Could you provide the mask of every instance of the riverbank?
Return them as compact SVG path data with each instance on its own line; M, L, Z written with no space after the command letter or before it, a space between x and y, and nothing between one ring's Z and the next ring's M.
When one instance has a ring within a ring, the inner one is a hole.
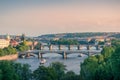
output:
M12 55L8 55L0 57L0 60L14 60L18 59L18 54L14 54Z

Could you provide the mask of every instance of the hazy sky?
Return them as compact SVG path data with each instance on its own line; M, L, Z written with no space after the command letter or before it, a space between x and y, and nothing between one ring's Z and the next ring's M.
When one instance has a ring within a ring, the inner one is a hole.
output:
M59 33L78 32L120 32L120 0L0 0L0 34L19 34L24 33L29 36L37 36L43 34Z

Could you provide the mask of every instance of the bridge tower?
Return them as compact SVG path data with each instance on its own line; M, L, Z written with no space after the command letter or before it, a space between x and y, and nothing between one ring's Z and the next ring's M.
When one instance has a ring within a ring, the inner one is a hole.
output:
M64 52L62 53L63 59L67 59L67 55L66 52Z

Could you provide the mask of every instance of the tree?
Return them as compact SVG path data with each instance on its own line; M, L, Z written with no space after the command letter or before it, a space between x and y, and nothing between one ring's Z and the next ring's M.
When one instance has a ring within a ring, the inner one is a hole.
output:
M0 49L0 56L4 56L5 55L3 49Z
M99 41L98 45L104 45L106 43L104 42Z
M58 79L59 80L60 80L60 79L65 73L66 68L64 67L67 67L63 64L59 62L54 62L50 64L50 67L54 69L57 75Z
M41 43L38 43L34 48L38 50L40 50Z
M95 80L115 80L112 78L114 78L112 73L111 68L109 64L110 63L105 63L105 62L101 64L100 64L95 73Z
M30 69L28 68L31 67L27 64L23 64L17 63L10 61L0 61L0 80L28 80L33 79L31 77L32 75L30 74L32 74Z
M98 60L95 56L91 56L86 59L85 60L81 65L81 69L80 74L82 75L80 75L82 79L83 80L94 80L95 76L96 69L98 68L99 64L98 65Z
M20 45L16 46L16 49L21 52L23 52L29 50L29 46L26 45L26 41L22 41L24 42L20 43Z
M18 75L20 80L27 80L32 79L32 73L30 69L28 68L31 67L27 64L13 63L12 65L14 68L17 75Z
M14 48L10 46L7 47L3 49L0 49L0 56L10 55L18 53L16 52L18 51Z
M3 77L2 71L0 68L0 80L2 80L2 75Z
M80 76L75 74L73 71L69 71L63 76L62 76L60 80L80 80Z
M0 73L1 73L3 74L0 74L1 76L1 80L19 80L19 78L17 74L15 72L14 68L12 67L10 62L8 61L0 61Z
M35 80L58 80L56 79L57 77L54 69L49 67L39 66L39 68L33 72L33 76Z
M114 53L115 49L112 47L104 47L101 53L103 56L105 60L105 61L109 58L110 58L113 53Z
M99 54L101 55L98 55L94 56L98 59L98 63L100 64L104 62L104 58L103 55Z
M110 61L111 69L113 73L114 77L114 80L120 80L120 75L119 77L120 73L120 46L116 48L115 53L111 56Z
M73 40L69 39L70 40L65 39L62 39L58 40L52 40L50 41L52 45L53 44L62 45L60 44L64 45L75 45L79 44L77 40Z

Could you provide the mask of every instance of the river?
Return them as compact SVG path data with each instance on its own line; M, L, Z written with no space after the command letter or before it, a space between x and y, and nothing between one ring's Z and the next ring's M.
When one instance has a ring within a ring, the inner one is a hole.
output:
M42 65L47 66L51 65L50 64L50 63L55 62L59 62L57 61L64 63L62 64L66 65L66 67L67 71L73 70L71 71L73 71L77 74L81 73L80 72L80 63L84 61L85 58L87 58L87 55L83 55L82 57L78 57L78 54L71 54L67 56L69 58L65 59L62 59L62 56L58 54L52 53L54 54L44 54L44 58L45 58L47 62L44 64ZM15 61L23 64L27 64L26 63L30 65L31 66L30 69L33 70L37 69L40 65L40 60L36 57L32 57L23 59L18 59Z
M46 60L47 61L44 65L43 63L44 66L48 66L53 62L59 62L57 61L64 63L62 64L66 65L66 67L67 71L71 71L70 70L75 72L77 74L81 73L80 72L80 63L82 63L88 56L83 54L82 57L79 57L77 56L81 54L75 53L76 54L71 54L67 55L67 59L63 59L62 56L62 55L54 53L47 53L49 54L44 54L43 56ZM20 58L15 61L23 64L27 64L26 63L30 65L31 67L29 68L33 71L37 69L40 65L40 60L36 57L29 57L31 58L20 59ZM94 47L93 50L95 49Z

